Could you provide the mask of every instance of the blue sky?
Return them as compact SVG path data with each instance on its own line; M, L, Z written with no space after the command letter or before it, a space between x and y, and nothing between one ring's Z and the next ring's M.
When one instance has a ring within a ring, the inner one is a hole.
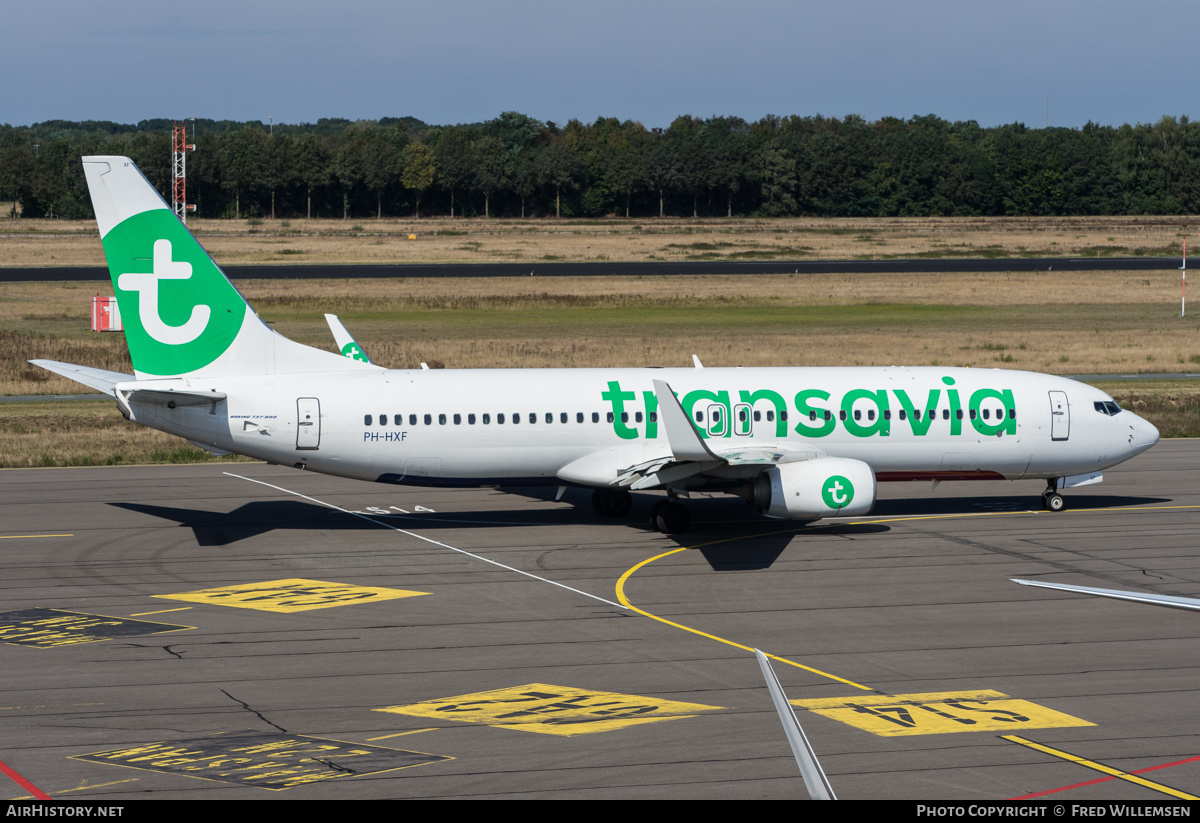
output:
M928 114L990 126L1017 121L1036 127L1049 123L1058 126L1152 122L1164 115L1196 117L1194 70L1200 59L1186 44L1200 21L1200 3L1056 0L985 3L972 0L742 0L736 3L705 0L442 0L420 3L373 0L212 0L168 3L161 0L47 0L43 3L4 1L0 20L0 122L19 126L51 119L133 121L154 117L310 122L322 117L368 118L411 115L433 124L485 121L508 109L559 123L610 116L666 127L676 115L737 115L752 121L766 114L897 116Z

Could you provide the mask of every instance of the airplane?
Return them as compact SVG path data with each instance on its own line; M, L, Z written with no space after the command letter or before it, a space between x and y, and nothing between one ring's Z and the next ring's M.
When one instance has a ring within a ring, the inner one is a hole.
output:
M1169 595L1161 595L1142 592L1110 589L1010 578L1011 581L1023 585L1086 595L1191 611L1200 611L1200 599Z
M767 517L801 521L865 515L872 509L881 480L1045 479L1044 506L1054 512L1065 506L1060 490L1101 481L1103 471L1155 445L1158 429L1095 388L1067 378L1013 370L950 368L702 368L628 368L444 370L388 369L357 356L343 356L296 343L268 328L129 158L91 155L83 164L133 363L134 375L47 360L30 362L112 395L124 417L183 438L216 453L235 453L300 469L383 483L441 487L546 486L591 488L595 510L615 518L630 514L634 491L665 491L651 509L651 526L668 535L686 532L691 516L681 500L698 491L739 495Z

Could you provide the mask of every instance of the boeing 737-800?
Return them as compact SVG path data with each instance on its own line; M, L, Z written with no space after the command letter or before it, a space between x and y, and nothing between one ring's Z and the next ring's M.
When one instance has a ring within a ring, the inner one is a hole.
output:
M678 369L390 370L369 361L359 347L338 339L346 357L296 343L268 329L128 157L84 157L84 168L135 371L133 375L50 361L32 362L112 395L127 419L188 439L212 451L237 453L302 469L384 483L461 487L550 485L591 487L597 510L617 517L630 511L632 490L664 490L651 519L665 534L687 530L689 515L678 499L696 490L739 495L769 517L803 520L864 515L874 506L877 480L1045 479L1045 507L1062 509L1060 489L1100 480L1100 472L1145 450L1159 440L1156 428L1096 389L1067 378L1008 370L941 368L705 368Z

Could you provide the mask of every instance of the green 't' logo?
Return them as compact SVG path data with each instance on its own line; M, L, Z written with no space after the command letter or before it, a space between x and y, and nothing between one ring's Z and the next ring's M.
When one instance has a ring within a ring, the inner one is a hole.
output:
M352 340L342 347L341 354L345 357L363 362L370 362L369 358L365 355L358 343Z
M246 316L246 303L195 240L167 209L157 209L137 214L112 229L103 241L135 369L154 375L182 374L204 367L218 358L234 340Z
M822 501L830 508L839 510L850 504L854 497L854 489L852 483L844 476L835 475L828 478L822 485Z

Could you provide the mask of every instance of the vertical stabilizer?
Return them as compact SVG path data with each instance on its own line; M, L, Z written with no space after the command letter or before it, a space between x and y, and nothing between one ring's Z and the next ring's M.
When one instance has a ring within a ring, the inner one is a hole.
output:
M292 342L268 329L129 158L112 156L83 157L85 173L119 307L125 322L125 333L135 371L140 378L189 375L226 376L341 370L364 365Z

